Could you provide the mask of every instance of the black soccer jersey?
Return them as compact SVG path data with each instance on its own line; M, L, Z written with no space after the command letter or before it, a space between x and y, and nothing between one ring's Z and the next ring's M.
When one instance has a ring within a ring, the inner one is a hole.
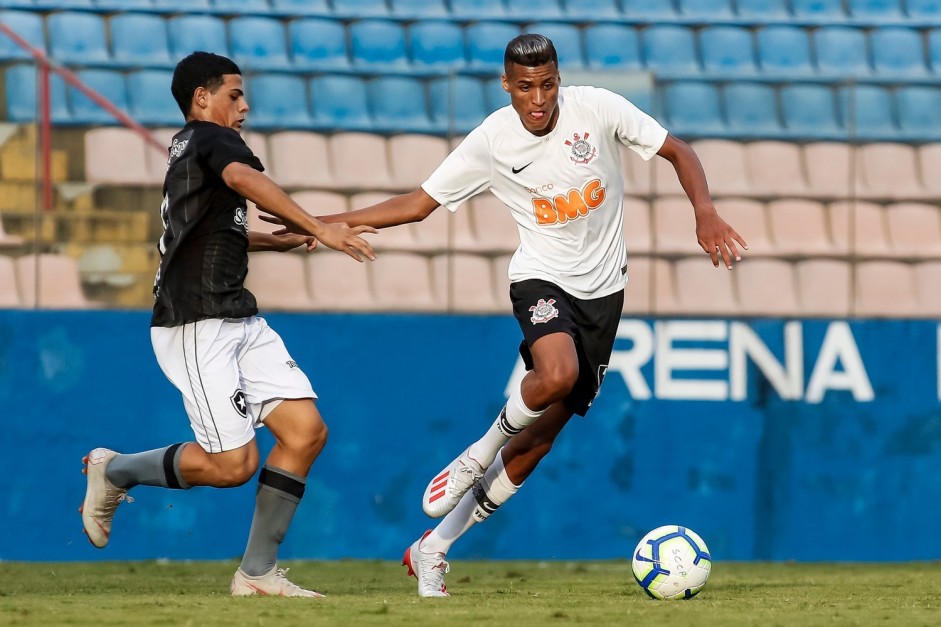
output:
M168 327L206 318L240 318L257 314L256 299L244 286L248 263L247 201L224 183L221 173L232 162L244 163L260 171L265 169L235 130L208 122L190 121L173 138L169 151L168 169L163 189L164 195L161 211L164 233L158 244L161 260L154 286L155 302L151 326Z

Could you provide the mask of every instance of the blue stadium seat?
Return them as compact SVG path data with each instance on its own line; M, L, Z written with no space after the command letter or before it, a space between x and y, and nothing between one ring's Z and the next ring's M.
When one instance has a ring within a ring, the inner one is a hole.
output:
M717 21L730 18L732 15L732 10L728 0L678 0L680 14L685 18L692 18L709 22Z
M372 131L372 123L369 114L366 86L363 80L354 76L325 75L316 77L310 80L310 103L314 126L318 128L329 130Z
M901 0L848 0L849 13L854 18L863 19L878 23L886 23L901 20L903 16L902 8L900 5Z
M31 45L44 51L46 50L43 22L41 16L37 13L26 11L17 11L11 10L0 12L0 22L8 26ZM4 36L0 36L0 60L29 59L31 55Z
M538 17L541 20L559 19L565 16L563 11L557 0L505 0L508 12L511 18L521 20L528 21Z
M929 59L932 70L936 73L941 73L941 29L934 29L928 32L929 54Z
M776 20L787 20L790 16L787 6L786 0L737 0L736 3L737 14L743 19L754 20L763 23Z
M814 34L818 70L823 74L845 76L860 76L869 74L865 36L864 32L860 29L837 26L829 26L818 29Z
M12 122L31 122L38 119L39 115L37 108L37 73L34 64L10 66L6 68L5 73L7 121ZM50 116L54 124L65 124L71 121L66 94L66 85L62 78L53 74L50 78Z
M896 93L899 115L899 125L903 133L909 141L930 141L937 142L941 137L941 90L936 86L909 86L900 88Z
M178 13L200 12L204 10L211 10L210 0L160 0L154 6L162 12Z
M723 91L724 104L729 132L736 136L774 138L782 135L777 109L775 93L772 87L763 84L749 83L733 83L726 86Z
M700 30L700 45L704 70L720 74L753 74L756 69L751 31L745 28L733 26L712 26Z
M449 12L445 4L445 0L391 0L392 10L392 14L396 17L402 19L408 19L423 20L435 18L439 18L444 19L450 16Z
M564 10L571 20L583 21L587 15L593 20L609 19L620 20L623 16L616 0L563 0Z
M424 83L421 79L407 77L380 77L369 82L367 89L375 129L381 132L431 133L434 129L428 109Z
M690 81L683 81L667 84L663 91L666 124L670 132L680 137L722 136L728 132L723 122L719 93L715 85L710 83Z
M927 64L924 54L924 42L919 32L913 29L901 27L887 27L875 29L870 32L870 38L874 69L878 72L888 76L909 75L924 75L927 71Z
M451 2L451 12L453 17L460 19L469 19L478 20L499 19L507 17L507 13L501 0L461 0L457 2Z
M640 70L642 66L640 54L638 33L634 28L618 24L599 24L588 26L585 30L586 59L588 67L595 69L603 69L607 68Z
M623 16L627 19L632 21L651 22L674 20L677 16L672 0L622 0L622 4Z
M941 0L906 0L906 7L909 17L915 20L936 20L941 19Z
M95 5L92 0L33 0L33 7L40 10L83 9L93 9Z
M35 5L33 0L0 0L0 9L34 9Z
M498 77L485 80L484 85L485 99L488 111L491 112L509 105L510 103L510 95L502 88L502 79Z
M493 70L502 69L505 49L508 42L521 33L519 28L510 24L489 22L478 22L467 27L465 31L469 65L476 68Z
M643 55L647 69L657 73L699 73L699 68L696 53L693 31L682 26L668 25L654 25L644 30L642 34L642 47Z
M539 22L530 24L525 28L525 32L542 34L551 40L556 50L561 68L583 68L584 62L580 29L572 25L560 23Z
M793 15L800 20L815 23L828 23L836 21L843 21L845 17L842 0L791 0Z
M110 56L107 49L104 19L99 15L93 13L61 12L51 14L46 21L48 32L50 56L57 61L68 64L106 64L110 62Z
M855 85L857 86L839 89L841 114L844 126L850 138L866 140L877 140L898 139L899 132L893 112L892 94L887 88L871 85Z
M142 124L156 126L181 126L184 122L184 117L173 97L170 90L172 78L172 70L141 70L127 74L126 80L130 111L132 117Z
M271 0L272 5L271 14L293 16L326 16L331 14L331 11L326 0Z
M486 101L483 83L478 79L465 76L456 76L452 78L433 79L429 85L433 118L436 129L440 132L463 134L467 133L477 126L491 111Z
M84 84L100 94L125 113L129 113L129 107L124 77L120 72L100 69L89 69L76 72L77 76ZM72 118L72 122L81 125L115 125L120 123L109 112L72 86L68 86L67 90Z
M186 15L169 19L167 25L171 56L174 60L178 60L198 50L206 51L227 56L230 56L224 22L220 18L204 15Z
M828 139L833 140L845 138L845 132L839 124L834 89L825 85L810 85L803 84L786 86L781 89L781 102L784 125L791 140L806 139Z
M332 19L312 17L294 20L288 23L288 32L293 66L297 69L347 69L350 65L348 55L345 29L342 23Z
M426 20L414 23L409 29L410 55L413 65L417 67L446 68L463 67L466 63L465 52L463 40L463 32L458 25L451 21Z
M286 128L293 129L313 129L313 122L310 115L307 97L307 89L304 79L298 76L269 73L256 75L249 80L247 86L247 97L252 106L247 118L248 127L264 130L269 130Z
M95 0L95 9L102 11L137 11L141 10L145 11L158 10L162 7L155 6L154 0Z
M128 66L149 67L168 67L176 64L171 60L165 19L158 16L140 13L122 13L111 18L110 27L113 56L115 63Z
M332 3L334 15L342 17L388 17L388 10L384 0L332 0Z
M387 20L363 20L354 23L349 27L351 46L351 56L354 64L370 68L407 67L407 59L403 26L398 23Z
M268 14L271 8L267 0L213 0L212 6L217 12L225 14L244 15L249 15L253 14L264 15Z
M233 60L240 65L242 69L285 70L290 68L290 62L288 58L286 41L283 23L279 19L264 17L236 17L229 22L230 44Z
M772 76L781 75L808 75L814 72L810 52L810 43L807 29L800 27L785 25L767 27L759 29L757 35L757 48L759 61L762 71Z

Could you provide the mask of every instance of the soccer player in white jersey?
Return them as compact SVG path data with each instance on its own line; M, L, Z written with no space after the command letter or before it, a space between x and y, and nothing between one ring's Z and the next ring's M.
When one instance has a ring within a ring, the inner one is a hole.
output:
M557 54L550 39L530 33L511 40L506 48L503 87L511 95L511 105L496 111L472 131L418 190L353 212L320 218L327 222L342 221L352 226L366 224L379 228L423 220L440 205L452 211L474 195L489 190L508 206L518 225L521 242L509 265L510 297L524 337L520 350L529 371L486 433L431 479L422 501L426 514L445 519L408 548L403 562L418 579L419 596L448 596L443 578L449 567L445 557L453 542L475 524L485 520L520 488L573 415L585 415L600 386L610 357L621 313L626 279L626 255L622 232L624 189L618 144L625 144L645 161L657 155L671 162L695 212L697 240L717 268L720 261L730 270L745 242L715 211L700 162L692 149L620 95L592 87L560 87Z

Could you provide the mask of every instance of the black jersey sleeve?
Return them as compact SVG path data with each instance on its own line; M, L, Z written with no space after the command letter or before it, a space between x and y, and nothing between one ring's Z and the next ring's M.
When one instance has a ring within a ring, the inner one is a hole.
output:
M239 133L232 129L217 125L207 125L199 130L205 134L198 143L198 147L210 169L221 178L223 169L231 163L236 162L245 164L259 171L264 171L264 166L245 143Z

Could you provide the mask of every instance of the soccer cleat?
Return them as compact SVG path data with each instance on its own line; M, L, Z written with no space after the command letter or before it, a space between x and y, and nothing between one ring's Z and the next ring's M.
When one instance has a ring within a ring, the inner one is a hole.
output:
M257 595L266 596L321 598L325 596L318 592L302 588L286 578L287 569L281 569L276 565L270 572L258 577L251 577L247 575L239 568L236 572L230 585L230 592L232 596L252 596Z
M418 593L420 597L446 597L450 596L446 588L444 577L449 571L449 566L444 553L426 553L420 550L421 542L432 532L429 530L406 550L402 563L408 567L407 576L414 576L418 581Z
M115 487L106 477L105 470L110 460L116 456L117 452L104 448L96 448L83 458L85 465L83 472L87 475L87 485L85 497L80 510L86 535L95 547L104 548L108 543L113 519L116 508L124 500L131 501L126 490Z
M447 514L455 508L463 496L483 475L483 470L478 463L468 456L468 450L466 450L454 460L429 483L425 490L422 503L424 512L430 517L439 518Z

